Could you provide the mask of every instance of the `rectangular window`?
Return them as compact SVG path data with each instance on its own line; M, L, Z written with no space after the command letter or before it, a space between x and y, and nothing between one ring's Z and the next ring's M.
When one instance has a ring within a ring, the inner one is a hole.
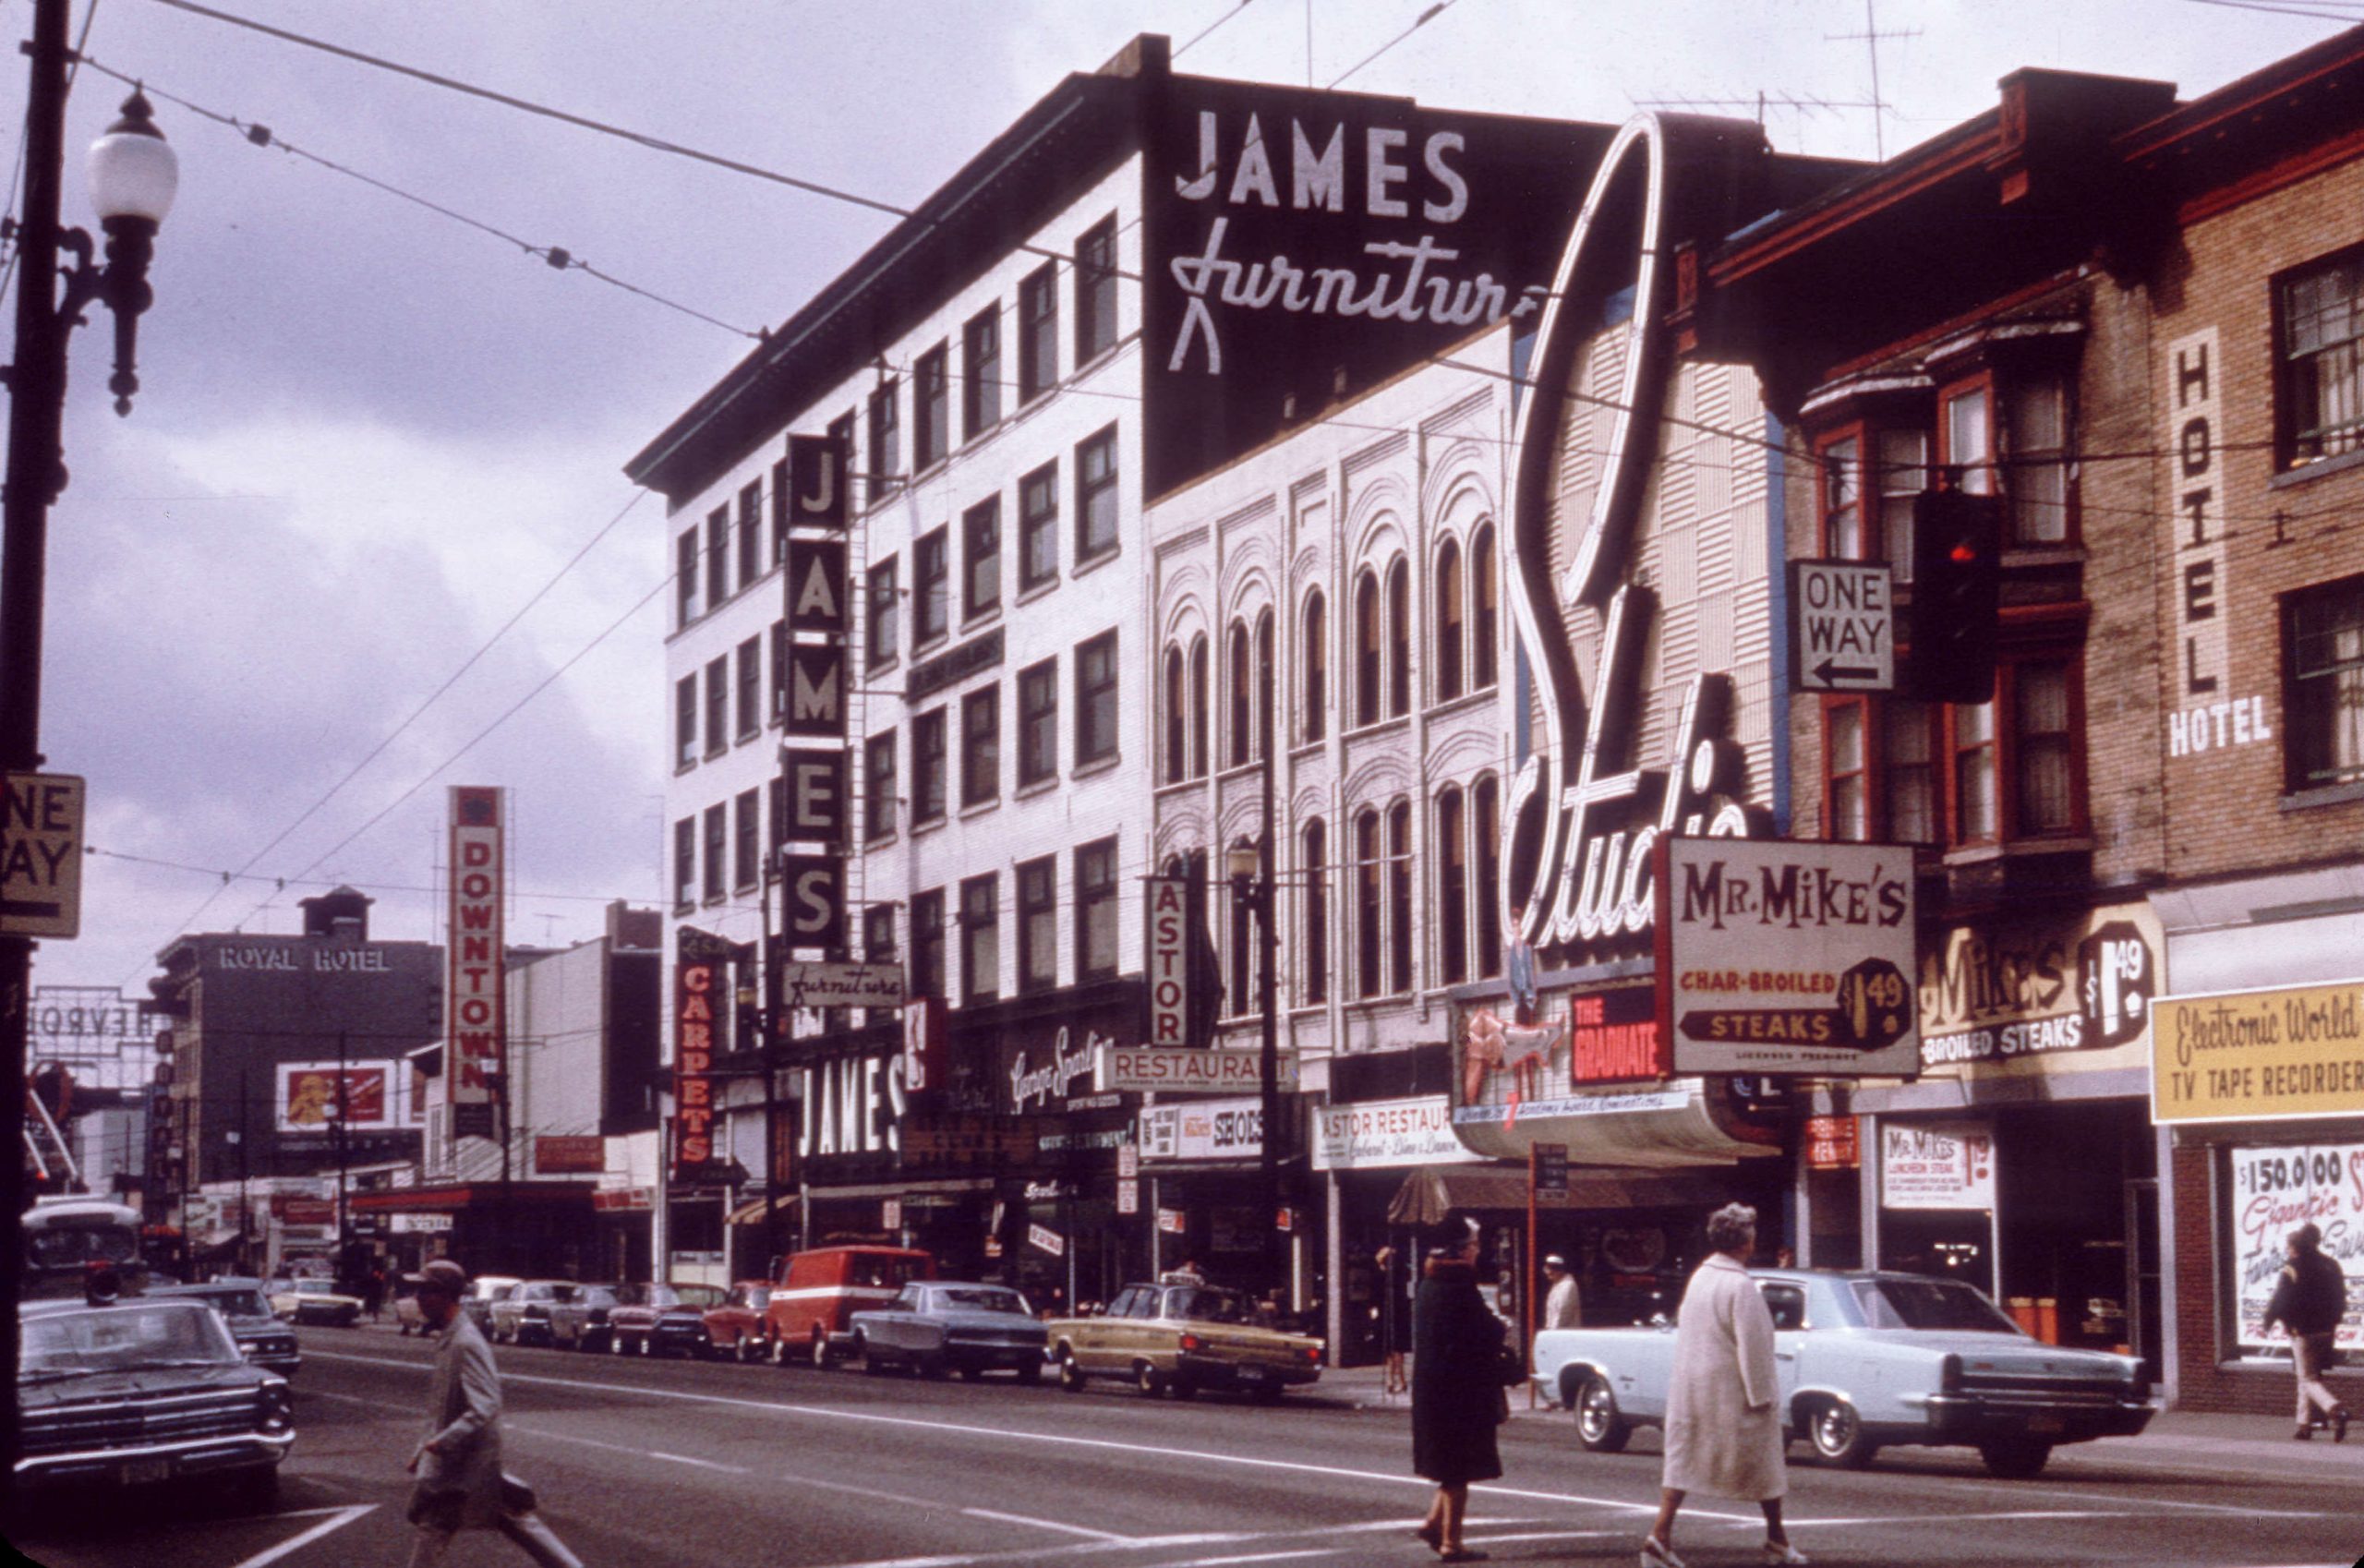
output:
M1366 812L1356 823L1354 850L1357 862L1355 868L1357 937L1357 996L1369 999L1381 994L1381 955L1382 865L1380 857L1380 826L1377 812Z
M1074 854L1074 892L1076 913L1076 962L1078 982L1113 977L1118 970L1118 914L1116 868L1116 839L1111 837L1079 848Z
M1075 656L1076 706L1075 727L1075 765L1080 767L1115 756L1118 749L1117 715L1117 633L1112 630L1078 645Z
M1389 822L1389 848L1391 989L1399 994L1411 991L1413 979L1412 883L1409 806L1399 802L1391 812Z
M870 738L864 745L864 814L866 840L876 840L891 836L897 826L897 732L891 729Z
M1440 863L1437 918L1441 978L1447 984L1464 983L1468 978L1468 887L1467 849L1463 822L1464 799L1456 790L1441 796L1436 816L1438 853Z
M1019 673L1018 691L1020 723L1018 782L1021 788L1055 778L1057 770L1057 661L1055 657L1028 668Z
M755 735L761 728L764 666L762 638L751 636L740 644L737 650L737 738L743 741Z
M1993 493L1991 412L1989 390L1983 383L1946 397L1943 403L1944 464L1960 471L1960 488L1971 494Z
M988 874L962 881L959 890L963 973L963 1001L971 1003L991 1001L999 992L999 958L997 911L997 875Z
M694 673L677 681L675 706L676 740L676 768L689 766L696 761L699 712L697 691L698 677Z
M725 896L727 867L726 860L728 826L726 807L718 803L705 810L703 821L703 888L705 899L717 902Z
M2364 578L2356 578L2291 596L2284 608L2284 666L2287 673L2285 728L2289 788L2298 790L2364 780Z
M737 520L739 579L742 586L758 579L766 570L762 554L762 487L759 480L744 486L739 493Z
M964 573L963 578L963 613L968 620L999 610L1001 599L999 497L995 495L968 509L962 516Z
M1074 271L1076 360L1079 368L1115 346L1117 338L1116 220L1113 214L1084 233L1076 243Z
M772 464L770 474L771 485L769 513L772 546L770 560L774 567L782 564L786 560L789 531L788 510L788 464L783 457Z
M945 636L949 629L950 591L947 528L939 527L921 537L914 544L914 647Z
M694 907L696 889L697 825L694 818L682 818L674 823L673 844L674 903L677 910L685 911Z
M677 537L676 587L677 627L685 626L695 620L699 613L699 553L698 530L693 526Z
M2364 367L2359 367L2359 342L2364 342L2364 251L2346 255L2281 279L2276 285L2278 367L2277 425L2283 467L2297 467L2364 446Z
M728 507L718 507L709 515L706 525L706 607L709 610L718 608L730 595L729 546L730 528L730 513Z
M1951 706L1955 825L1954 840L1963 843L1989 842L1998 838L1999 826L1994 703Z
M1058 314L1055 262L1046 262L1020 283L1019 296L1019 402L1028 404L1055 388L1058 379L1057 344Z
M918 715L912 722L912 762L913 777L912 820L916 826L941 820L947 813L947 753L946 709L939 707Z
M1861 442L1851 435L1825 444L1819 452L1823 552L1828 558L1853 560L1864 555L1861 497Z
M1079 444L1076 450L1077 476L1076 561L1079 564L1117 548L1119 502L1116 426L1111 426Z
M1877 473L1874 490L1878 502L1878 547L1889 564L1893 581L1910 582L1912 571L1912 506L1914 497L1926 488L1927 439L1923 429L1913 428L1881 430L1876 438Z
M1865 704L1859 700L1828 703L1824 711L1826 760L1826 837L1831 840L1865 841L1872 838L1868 763L1868 717Z
M994 683L963 695L961 706L962 755L961 766L961 797L964 807L984 804L995 800L999 794L998 749L998 683Z
M1318 818L1307 824L1301 838L1301 858L1304 939L1297 965L1303 1003L1310 1005L1327 1002L1329 968L1329 869L1326 862L1326 825Z
M705 754L710 757L721 754L729 745L728 723L730 706L730 677L728 657L717 657L706 665L705 674Z
M1019 863L1016 869L1019 926L1019 986L1021 993L1045 991L1056 985L1056 859L1052 855Z
M2009 383L2007 433L2011 446L2006 488L2009 498L2009 525L2012 543L2035 546L2064 542L2068 538L2069 412L2068 389L2063 378L2046 375L2016 380Z
M883 380L869 396L867 406L868 428L867 473L870 483L869 501L875 502L894 481L899 472L899 382L894 378Z
M1057 465L1055 461L1023 476L1019 482L1021 549L1019 586L1022 592L1050 582L1058 573L1057 510L1058 489Z
M2017 792L2013 825L2016 835L2025 836L2072 832L2078 826L2070 665L2061 660L2021 660L2008 666L2012 708Z
M892 555L867 571L866 657L868 667L874 669L898 658L899 594L898 583L899 562Z
M997 304L971 319L963 329L963 440L972 440L1000 420L1002 360L999 327L999 312Z
M948 349L946 344L939 344L921 356L915 365L914 444L913 473L923 472L946 457L949 440L948 392Z
M889 902L868 906L863 911L862 920L863 956L868 962L892 963L898 956L894 918L895 909Z
M735 890L742 892L752 890L756 886L760 862L760 792L752 789L737 794L734 802L732 885Z
M942 998L946 995L945 896L941 888L915 893L911 903L911 938L912 963L910 981L914 995Z
M1939 839L1938 781L1934 765L1933 724L1936 715L1927 704L1891 698L1884 708L1882 747L1887 775L1888 838L1898 843L1934 843Z

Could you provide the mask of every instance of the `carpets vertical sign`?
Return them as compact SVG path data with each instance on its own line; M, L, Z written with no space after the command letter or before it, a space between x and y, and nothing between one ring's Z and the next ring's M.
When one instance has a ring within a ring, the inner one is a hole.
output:
M715 1160L713 1139L714 1106L712 1072L715 1041L716 999L727 983L721 959L685 956L677 966L675 1076L671 1181L674 1186L694 1185L704 1179Z
M451 880L445 1010L455 1136L494 1137L493 1105L505 1062L503 911L505 862L500 790L496 788L456 786L449 790Z

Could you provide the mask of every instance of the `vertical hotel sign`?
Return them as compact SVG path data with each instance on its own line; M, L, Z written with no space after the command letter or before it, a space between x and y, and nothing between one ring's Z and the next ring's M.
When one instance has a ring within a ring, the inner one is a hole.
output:
M451 887L445 1015L452 1067L450 1100L454 1107L453 1136L494 1137L493 1110L496 1086L505 1067L502 911L505 871L500 791L497 788L457 786L449 790Z

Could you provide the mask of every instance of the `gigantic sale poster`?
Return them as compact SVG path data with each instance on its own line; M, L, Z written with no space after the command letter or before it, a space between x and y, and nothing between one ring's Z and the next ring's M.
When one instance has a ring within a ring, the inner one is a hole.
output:
M2249 1349L2287 1343L2281 1328L2268 1337L2263 1322L2265 1309L2286 1261L2285 1248L2288 1233L2310 1222L2322 1230L2323 1251L2341 1264L2347 1277L2348 1309L2336 1341L2344 1350L2364 1346L2364 1143L2236 1149L2230 1152L2230 1236L2235 1296L2238 1305L2238 1344Z

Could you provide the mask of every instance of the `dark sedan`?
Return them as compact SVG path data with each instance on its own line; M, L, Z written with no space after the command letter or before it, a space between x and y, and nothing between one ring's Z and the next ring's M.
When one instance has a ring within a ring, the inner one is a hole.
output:
M259 1281L250 1279L218 1279L204 1285L151 1285L149 1297L187 1297L201 1301L220 1314L242 1353L250 1362L289 1377L299 1368L301 1359L296 1336L272 1311Z
M581 1285L571 1298L552 1303L548 1309L546 1329L552 1346L578 1350L595 1350L604 1347L609 1342L609 1314L618 1301L617 1287L600 1283Z
M999 1285L915 1281L884 1308L852 1314L851 1322L856 1346L867 1371L877 1372L898 1366L935 1378L954 1370L971 1380L991 1369L1009 1369L1025 1384L1039 1381L1044 1363L1047 1334L1018 1291Z
M723 1302L724 1291L706 1285L642 1284L618 1286L618 1302L609 1312L609 1349L618 1356L634 1352L651 1357L678 1352L694 1356L703 1353L707 1344L704 1314Z
M286 1380L247 1361L219 1314L199 1300L140 1297L103 1307L60 1300L23 1308L17 1394L23 1438L14 1474L20 1489L82 1483L134 1487L199 1476L220 1477L251 1507L266 1506L275 1493L277 1467L294 1443L292 1403Z

